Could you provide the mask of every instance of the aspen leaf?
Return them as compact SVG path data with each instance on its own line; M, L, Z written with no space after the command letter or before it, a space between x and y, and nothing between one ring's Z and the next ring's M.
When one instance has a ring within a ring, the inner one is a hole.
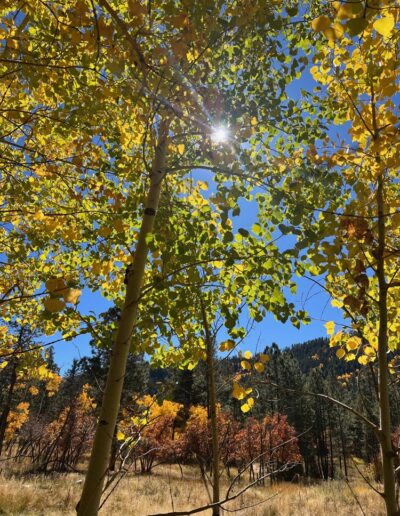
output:
M0 369L3 369L7 366L8 362L7 361L3 361L0 365Z
M269 362L270 358L267 354L261 353L260 352L259 358L261 362L265 364L265 363Z
M254 399L250 397L250 398L247 399L247 404L250 406L248 407L253 407L254 405Z
M197 185L200 190L207 190L208 188L208 183L204 181L199 181L198 180Z
M330 41L334 41L337 39L335 35L334 29L330 27L326 29L325 29L322 31L325 37Z
M241 407L241 411L244 413L245 413L249 412L251 408L248 403L244 403Z
M54 298L48 298L50 299L45 299L43 304L46 310L53 313L58 312L59 312L65 308L65 303L63 300Z
M58 281L58 279L56 278L50 278L50 279L46 281L45 285L47 290L50 292L52 292L57 289Z
M373 28L386 39L389 37L395 25L394 15L390 14L386 16L377 20L373 23Z
M186 57L189 63L190 63L196 60L199 56L199 52L197 50L193 50L193 52L189 51L188 53L187 51Z
M350 4L341 4L339 8L337 10L337 18L342 19L346 19L351 18L356 14L357 14L356 8L354 7Z
M244 399L246 392L237 382L234 382L233 385L233 390L232 394L233 398L240 400Z
M252 358L252 353L249 351L245 351L243 355L245 359L249 359L248 360Z
M125 228L123 223L122 220L118 219L113 222L113 224L114 228L120 233L124 232Z
M44 364L40 366L37 371L40 378L46 378L48 375L48 370L46 366Z
M118 431L116 435L116 439L119 441L121 441L125 439L125 436L123 432L122 431Z
M81 294L81 290L68 288L63 293L63 297L65 301L74 304L76 304Z
M265 368L264 364L260 362L256 362L254 365L254 369L259 373L262 373L265 369Z
M106 226L104 226L100 228L98 232L100 236L105 237L109 236L112 232L111 228Z
M313 20L311 24L313 30L317 32L321 32L327 29L331 26L331 22L330 18L325 15L321 15Z
M342 359L345 355L346 353L344 349L341 348L336 351L336 356L340 359Z
M64 279L60 278L50 278L50 279L46 281L45 285L47 290L52 293L58 293L56 292L66 288L66 284Z
M350 36L355 36L361 33L366 29L368 25L368 21L366 19L362 18L356 18L349 20L346 24L347 30Z
M350 338L346 343L346 346L348 350L353 350L358 348L361 343L361 339L355 336L351 337Z
M235 341L229 339L221 343L219 347L220 351L227 351L232 350L235 346Z
M243 360L242 362L241 360L241 365L242 369L249 370L251 369L251 365L250 364L247 360Z
M323 326L326 328L328 336L329 335L333 335L335 327L335 323L333 321L329 321Z
M181 155L183 155L185 150L185 145L183 144L179 144L177 147L178 153Z

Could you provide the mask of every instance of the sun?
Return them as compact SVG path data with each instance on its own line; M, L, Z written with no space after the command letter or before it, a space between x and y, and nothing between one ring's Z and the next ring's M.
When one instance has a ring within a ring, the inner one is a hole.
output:
M229 137L229 131L226 127L222 126L219 126L212 129L211 138L214 143L224 143L228 141Z

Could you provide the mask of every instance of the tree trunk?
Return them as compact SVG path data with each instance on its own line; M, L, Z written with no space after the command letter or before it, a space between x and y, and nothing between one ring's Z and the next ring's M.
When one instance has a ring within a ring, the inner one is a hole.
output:
M379 286L379 322L378 345L378 376L379 398L380 422L380 439L382 462L384 490L384 498L386 506L387 516L394 516L397 512L394 463L394 454L391 441L391 418L389 394L389 381L387 357L388 347L388 332L387 293L388 287L386 282L384 261L385 243L384 196L383 185L383 177L381 174L378 179L377 199L378 211L378 238L377 261L377 274Z
M340 412L338 414L339 427L340 433L340 437L342 453L344 470L344 475L346 480L348 480L347 460L346 455L345 439L344 438L343 427L342 420Z
M11 377L7 395L7 399L4 407L0 417L0 455L1 455L4 443L5 434L7 426L7 420L11 409L13 394L15 386L17 379L17 361L18 360L14 359L12 367Z
M108 467L113 434L116 425L130 345L132 333L137 317L137 311L148 252L146 237L153 230L156 211L158 207L162 182L165 175L166 143L168 128L165 124L161 123L159 140L156 148L150 176L150 186L147 198L138 241L131 270L127 275L127 286L124 306L121 313L117 336L111 353L109 370L100 414L97 425L92 451L81 498L77 506L77 512L79 516L95 516L98 512L104 482Z
M213 493L212 502L215 503L219 502L220 498L219 471L219 446L218 439L217 416L217 406L215 380L214 357L214 348L208 323L207 316L203 300L200 293L200 300L204 329L205 329L206 343L207 378L208 382L209 416L211 424L212 442L212 459ZM212 516L220 516L220 506L214 506L212 510Z

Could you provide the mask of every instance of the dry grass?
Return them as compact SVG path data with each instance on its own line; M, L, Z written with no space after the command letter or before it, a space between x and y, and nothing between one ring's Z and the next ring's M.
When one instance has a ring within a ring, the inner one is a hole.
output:
M143 516L153 513L171 511L173 498L174 510L182 510L199 506L207 503L207 495L194 467L183 467L183 479L177 466L162 466L149 476L133 476L123 479L106 503L100 514L114 516L122 515ZM315 516L338 515L342 516L362 514L354 495L345 481L332 481L308 486L299 484L283 483L278 485L253 488L244 495L225 507L232 509L243 509L235 514L250 516L271 516L284 515ZM74 508L79 498L82 485L82 476L78 474L67 475L0 478L0 515L50 516L75 514ZM386 514L380 497L360 481L350 483L366 515L378 516ZM212 511L206 511L198 514L209 515ZM258 504L268 498L266 502ZM225 515L232 514L225 511ZM224 479L223 486L227 485Z

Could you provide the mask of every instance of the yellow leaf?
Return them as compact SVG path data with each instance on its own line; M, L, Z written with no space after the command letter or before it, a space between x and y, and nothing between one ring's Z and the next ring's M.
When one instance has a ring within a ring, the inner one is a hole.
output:
M252 353L249 351L245 351L243 355L245 359L251 359L252 357Z
M259 362L258 362L254 364L254 367L258 373L262 373L265 369L265 367L263 363Z
M198 180L197 185L200 190L207 190L208 188L208 183L204 181L199 181Z
M185 150L185 145L183 144L179 144L177 147L178 153L181 155L183 155Z
M125 226L122 220L120 219L118 219L113 222L113 224L114 228L120 233L124 232L125 228Z
M117 440L120 441L124 440L125 438L125 436L123 432L119 431L118 430L116 437Z
M63 297L65 301L74 304L76 304L81 294L81 290L68 288L63 293Z
M258 121L256 117L252 117L251 122L251 126L253 126L253 127L257 125Z
M390 14L386 16L377 20L373 23L373 28L386 39L389 37L395 25L394 15Z
M59 312L64 309L66 303L62 300L53 298L49 298L44 300L43 304L44 304L45 309L52 313Z
M376 354L376 352L373 347L369 346L367 346L364 350L365 355L366 355L370 357L374 357Z
M227 351L231 350L235 347L235 343L233 340L229 339L221 343L219 347L220 351Z
M190 63L196 60L199 56L199 52L195 49L195 50L187 52L186 57L189 63Z
M265 364L269 362L270 358L267 354L261 353L259 356L260 361Z
M40 366L37 371L39 377L42 378L46 378L48 375L48 370L46 366L44 364Z
M4 369L8 364L8 362L6 361L2 362L0 365L0 369Z
M110 227L104 226L98 230L99 235L103 237L107 237L108 236L112 233L112 229Z
M46 281L45 285L47 290L52 293L59 291L60 291L66 288L66 284L64 280L61 278L50 278L50 279Z
M236 382L234 382L233 385L233 389L232 396L236 399L240 400L244 399L244 398L246 394L245 390Z
M313 30L317 32L321 32L327 29L331 26L331 21L327 16L323 15L321 15L313 20L311 24Z
M254 403L254 399L250 397L250 398L247 399L247 403L251 409L252 406L253 408Z
M242 362L241 360L241 365L242 369L249 370L251 369L251 366L249 362L245 360L243 360Z
M353 336L354 337L350 337L350 339L346 342L346 346L348 350L352 350L356 349L360 346L361 342L361 340L359 337Z
M342 359L345 355L346 353L344 349L341 348L336 351L337 358Z
M328 336L329 335L333 335L335 326L335 323L333 321L329 321L323 326L326 328Z
M252 408L247 404L249 403L245 403L241 406L241 410L243 413L247 413Z
M358 362L362 365L366 365L369 361L369 358L367 356L363 355L358 358Z

